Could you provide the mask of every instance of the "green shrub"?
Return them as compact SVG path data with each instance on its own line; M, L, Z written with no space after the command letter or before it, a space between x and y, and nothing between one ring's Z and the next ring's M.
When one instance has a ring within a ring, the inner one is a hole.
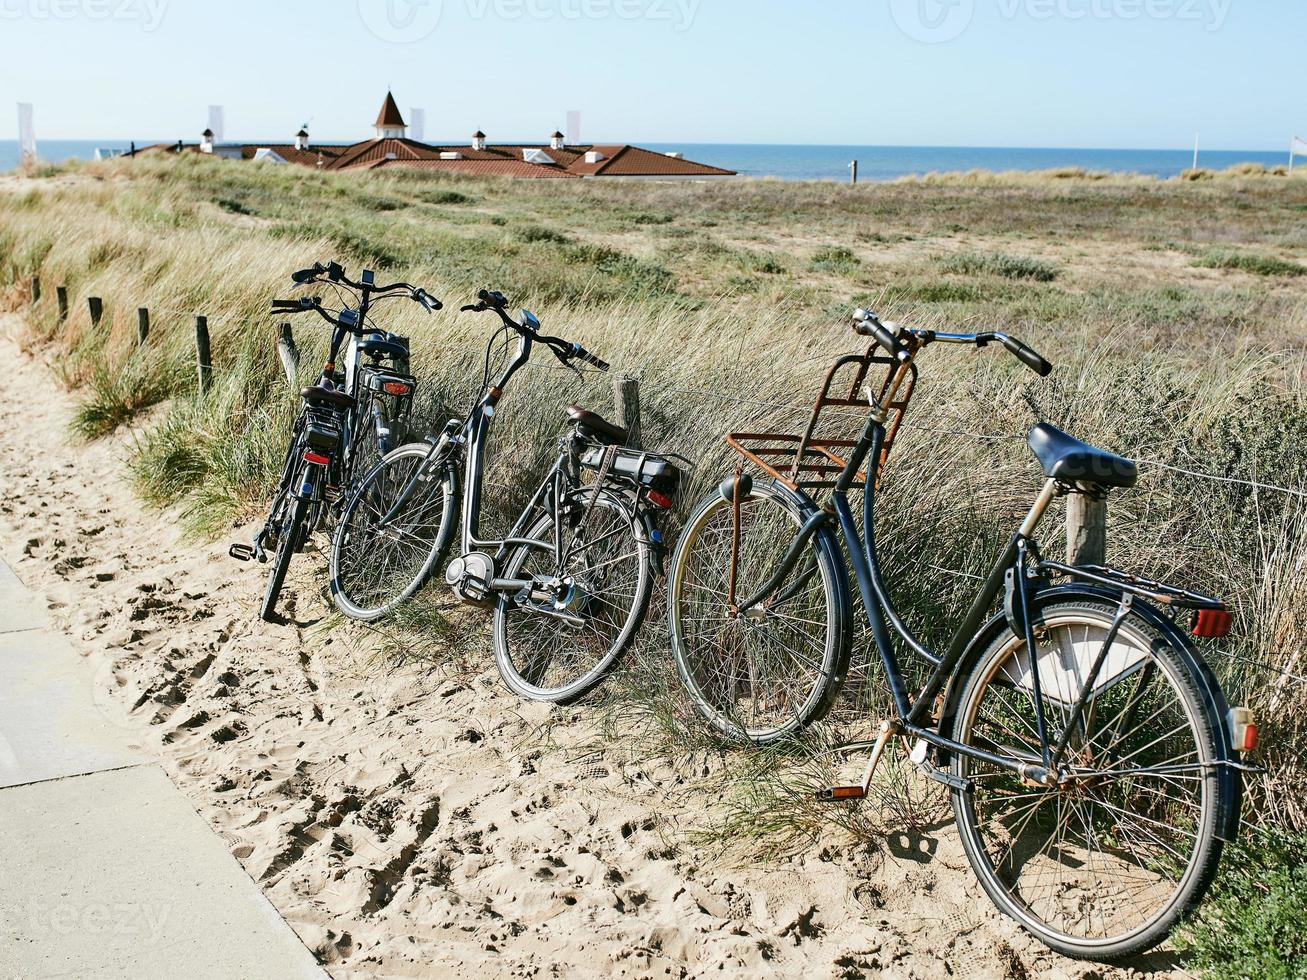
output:
M1307 835L1244 828L1240 841L1223 854L1220 875L1195 919L1183 926L1174 940L1176 947L1192 956L1185 969L1219 980L1253 978L1269 980L1296 980L1307 976Z
M551 228L529 224L518 231L518 237L523 241L529 243L543 242L563 244L568 244L572 241L568 236Z
M1059 276L1059 270L1050 264L1036 259L999 254L979 253L953 255L944 259L941 264L945 272L967 275L988 275L1017 280L1029 280L1041 282L1051 282Z
M834 246L819 250L814 254L810 262L810 268L815 271L821 271L842 274L848 274L857 270L861 263L857 257L850 249L840 246Z
M1276 276L1297 277L1307 273L1307 267L1272 256L1258 255L1227 250L1212 249L1200 254L1193 262L1194 266L1205 268L1239 270L1262 276Z

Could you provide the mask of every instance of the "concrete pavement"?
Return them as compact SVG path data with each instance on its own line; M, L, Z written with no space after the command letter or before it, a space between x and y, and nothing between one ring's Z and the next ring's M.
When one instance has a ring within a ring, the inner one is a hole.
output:
M325 977L324 971L207 824L130 732L109 722L95 704L91 667L62 634L51 629L44 608L0 559L0 977Z

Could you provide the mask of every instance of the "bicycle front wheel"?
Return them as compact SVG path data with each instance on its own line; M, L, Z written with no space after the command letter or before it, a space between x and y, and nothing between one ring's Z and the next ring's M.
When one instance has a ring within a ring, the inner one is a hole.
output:
M952 770L974 788L953 792L954 813L967 856L984 889L999 908L1056 951L1083 959L1112 960L1142 952L1163 939L1175 923L1199 902L1214 874L1222 845L1215 832L1221 789L1215 770L1217 724L1206 707L1190 662L1140 616L1127 616L1110 649L1103 676L1089 696L1079 723L1072 722L1083 679L1108 635L1117 610L1107 602L1066 600L1043 608L1036 631L1036 657L1049 740L1054 745L1071 724L1062 767L1067 776L1052 788L1027 783L1009 769L956 753ZM1023 639L1006 630L974 663L958 703L953 737L960 743L1006 758L1039 764L1042 756L1036 723L1032 662Z
M733 564L736 601L748 598L770 578L805 520L799 506L773 482L755 485L739 508L738 551L734 546L733 503L715 491L695 506L676 546L669 582L669 632L680 678L697 711L718 731L732 738L768 745L817 721L829 711L847 674L851 642L847 580L836 541L827 531L819 531L808 542L793 569L772 595L746 614L737 616L728 599Z
M290 561L308 535L307 521L311 500L306 497L290 497L281 506L277 530L277 543L272 565L270 570L260 611L260 619L271 623L276 620L275 607L282 590Z
M527 536L541 544L521 546L512 554L504 572L506 578L532 580L540 594L511 602L501 598L494 613L494 644L497 663L507 687L523 698L565 704L578 699L599 683L629 645L646 613L652 584L651 545L640 522L630 514L623 500L602 491L586 521L577 531L573 556L560 568L553 546L556 515L544 514L531 528ZM591 491L587 487L573 496L574 507L587 507ZM564 518L560 537L565 547L575 533Z
M364 476L346 504L334 537L330 565L332 599L344 615L363 621L378 620L416 592L442 563L455 532L457 505L456 487L450 466L429 464L430 445L416 442L394 450ZM396 504L416 475L417 480L403 506L396 511Z

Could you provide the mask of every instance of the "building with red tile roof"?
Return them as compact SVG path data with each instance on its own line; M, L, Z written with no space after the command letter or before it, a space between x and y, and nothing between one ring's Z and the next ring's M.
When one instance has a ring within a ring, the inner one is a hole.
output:
M348 145L311 143L306 127L299 130L292 144L215 144L210 133L198 144L158 144L141 152L203 152L231 159L256 160L298 165L323 170L395 169L401 168L529 178L707 179L734 176L736 172L687 160L677 153L663 153L627 144L599 144L567 145L563 134L556 130L545 144L489 144L479 129L465 146L444 146L424 143L407 138L407 125L389 90L374 123L375 138Z

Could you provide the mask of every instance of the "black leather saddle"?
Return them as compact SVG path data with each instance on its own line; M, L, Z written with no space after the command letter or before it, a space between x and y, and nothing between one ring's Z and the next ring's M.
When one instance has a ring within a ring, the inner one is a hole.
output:
M1041 463L1045 476L1068 483L1088 483L1106 487L1132 487L1137 481L1137 464L1133 461L1087 444L1045 422L1040 422L1033 427L1028 436L1028 444Z
M628 438L628 433L626 429L609 422L597 414L575 405L571 405L567 410L569 419L603 444L624 445Z
M374 333L365 336L359 343L359 349L363 354L381 358L398 359L407 358L410 352L407 342L401 342L402 339L390 334Z
M347 393L316 385L301 389L301 395L310 405L321 406L329 406L342 409L354 406L354 399Z

